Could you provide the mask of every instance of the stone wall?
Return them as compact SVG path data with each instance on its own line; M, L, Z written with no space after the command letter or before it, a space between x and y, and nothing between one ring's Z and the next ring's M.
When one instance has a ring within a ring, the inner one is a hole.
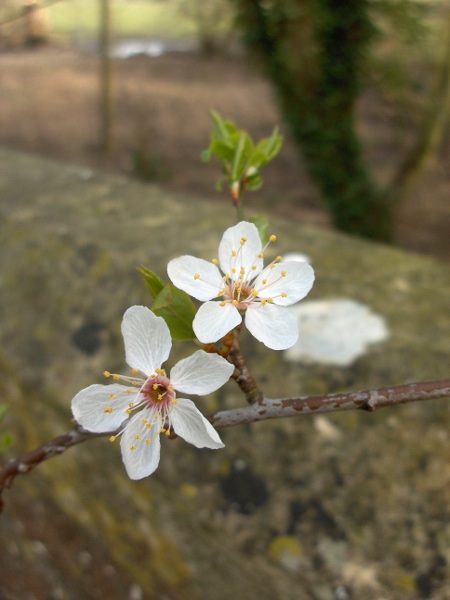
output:
M375 414L347 413L260 423L222 432L226 449L214 452L196 449L179 440L163 440L161 465L153 477L135 483L126 478L118 447L104 439L87 442L40 466L32 474L17 479L6 495L6 513L0 521L0 569L0 596L7 598L107 598L203 600L254 599L449 598L450 589L445 570L450 560L449 493L449 401L441 400L388 409ZM213 259L223 231L234 223L234 212L225 204L169 194L162 189L0 149L0 279L1 401L11 405L4 426L13 431L17 442L10 455L24 453L71 428L70 399L81 387L101 381L103 370L125 372L120 323L123 312L132 304L148 304L150 300L136 267L142 264L164 276L167 260L185 253ZM390 336L348 367L290 363L243 334L250 365L267 396L311 394L449 377L450 348L450 267L422 257L273 218L270 231L278 235L274 254L297 251L310 255L318 278L308 300L349 298L366 304L384 319ZM203 413L243 403L233 381L212 397L197 400ZM179 343L172 358L191 354L193 346Z

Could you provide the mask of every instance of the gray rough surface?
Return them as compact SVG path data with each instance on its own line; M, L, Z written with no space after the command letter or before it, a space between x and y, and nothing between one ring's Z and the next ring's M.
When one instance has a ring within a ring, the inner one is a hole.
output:
M85 443L16 480L6 497L6 515L0 522L0 596L5 598L44 599L136 598L189 600L261 599L450 599L449 401L441 400L380 411L374 415L354 413L261 423L222 432L226 448L218 452L200 451L179 440L163 444L161 466L153 477L136 483L127 480L117 447L103 439ZM15 454L26 452L71 427L70 398L82 387L102 380L102 370L125 372L120 321L126 307L149 299L135 266L143 264L164 276L168 259L186 253L213 259L223 230L233 224L234 214L227 206L169 194L160 189L0 149L0 284L1 400L11 404L5 425L16 434ZM347 297L366 303L386 319L391 336L350 367L292 366L244 334L243 344L251 367L268 397L355 389L449 377L450 339L450 267L432 260L272 218L270 230L278 236L274 254L300 250L312 257L317 279L309 299ZM232 381L213 397L197 400L203 412L243 403ZM192 353L190 344L178 344L172 358Z

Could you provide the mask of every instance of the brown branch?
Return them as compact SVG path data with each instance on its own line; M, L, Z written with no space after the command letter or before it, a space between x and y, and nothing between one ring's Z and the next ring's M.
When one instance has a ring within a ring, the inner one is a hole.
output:
M411 402L450 397L450 379L436 381L413 383L403 385L384 387L372 390L350 392L313 396L275 399L263 398L262 401L249 406L215 413L209 419L216 429L275 418L281 418L358 409L373 412L378 409Z
M264 398L245 407L218 412L208 417L210 421L217 429L271 419L358 409L373 412L377 409L411 402L450 397L450 379L415 383L380 388L373 390L322 395L276 399ZM3 507L1 496L4 489L10 487L15 477L20 474L26 474L40 463L64 452L69 448L90 439L106 436L114 432L99 434L89 433L78 425L76 428L50 441L31 452L18 459L10 461L0 473L0 513Z
M20 474L27 474L38 465L52 457L61 454L71 447L87 440L106 435L107 434L95 434L84 430L81 426L77 425L74 429L53 439L29 453L17 459L10 461L0 473L0 514L4 506L1 495L4 489L10 487L15 477Z
M233 343L229 351L228 357L235 367L235 370L232 376L241 389L244 393L247 400L250 404L263 402L263 394L249 370L244 357L240 349L238 337L240 333L242 325L239 325L234 331L234 336Z

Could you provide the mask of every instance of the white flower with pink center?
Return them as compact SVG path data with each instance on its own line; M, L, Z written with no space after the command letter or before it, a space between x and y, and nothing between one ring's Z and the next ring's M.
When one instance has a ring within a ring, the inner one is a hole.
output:
M280 350L290 348L298 339L298 328L296 318L287 307L304 298L310 290L314 281L314 270L306 262L284 261L279 256L264 269L263 258L267 245L263 248L256 226L248 222L241 222L225 231L219 246L219 259L211 262L188 255L171 260L168 265L168 274L174 285L203 302L193 321L193 329L198 339L203 343L214 343L240 324L245 312L245 323L252 335L271 349ZM276 237L271 235L270 242L275 241Z
M140 479L153 473L158 466L160 458L160 434L170 435L171 430L188 442L199 448L219 449L224 446L217 432L198 410L190 399L176 397L176 391L189 394L209 394L225 384L235 368L222 357L199 350L189 357L178 362L172 369L169 378L161 366L168 358L172 343L167 323L144 306L133 306L125 312L122 325L127 364L133 369L133 377L115 375L105 372L105 376L122 381L127 385L116 383L109 385L95 384L79 392L72 400L72 411L75 419L85 430L97 433L114 432L120 428L122 457L130 479ZM140 373L145 377L134 377ZM117 436L111 436L112 442Z

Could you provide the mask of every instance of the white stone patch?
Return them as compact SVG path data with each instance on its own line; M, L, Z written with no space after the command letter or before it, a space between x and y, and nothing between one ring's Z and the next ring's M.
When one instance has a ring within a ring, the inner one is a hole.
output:
M389 333L385 320L382 316L373 312L370 307L360 302L349 299L331 299L325 300L303 302L291 308L298 320L299 328L299 338L295 345L284 352L285 359L292 362L328 364L343 367L351 365L356 359L365 354L370 344L387 340Z

